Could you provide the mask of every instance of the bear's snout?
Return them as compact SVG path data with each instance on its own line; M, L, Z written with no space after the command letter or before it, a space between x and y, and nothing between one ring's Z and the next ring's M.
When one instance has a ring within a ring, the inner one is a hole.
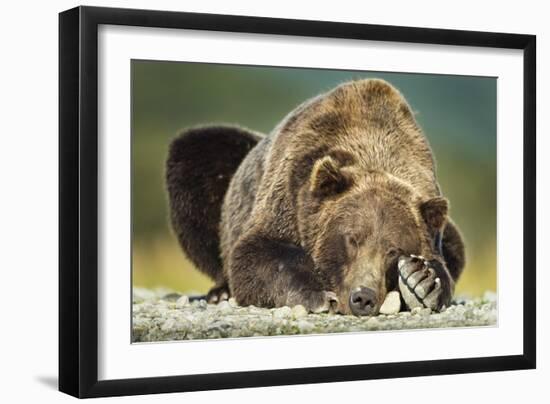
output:
M363 316L372 315L376 314L375 309L377 306L377 302L376 293L371 289L367 287L360 287L353 290L350 295L349 301L349 305L351 310L354 315L359 316Z

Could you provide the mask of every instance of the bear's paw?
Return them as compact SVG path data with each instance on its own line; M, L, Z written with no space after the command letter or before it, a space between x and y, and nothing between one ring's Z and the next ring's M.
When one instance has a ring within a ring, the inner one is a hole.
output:
M399 279L399 287L402 297L409 309L420 308L429 308L434 311L442 311L449 306L452 297L453 287L453 282L448 272L442 263L437 260L427 260L420 256L411 255L399 257L398 263Z

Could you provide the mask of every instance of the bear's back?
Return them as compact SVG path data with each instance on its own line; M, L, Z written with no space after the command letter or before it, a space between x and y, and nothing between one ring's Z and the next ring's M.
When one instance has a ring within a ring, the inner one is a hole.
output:
M269 161L266 165L268 172L271 167L274 173L281 169L280 161L298 160L325 153L332 149L340 149L352 153L364 169L386 171L408 182L412 182L415 187L430 193L432 178L425 184L415 180L419 170L428 173L435 173L433 155L426 138L417 124L410 107L398 90L382 80L370 79L342 84L333 90L304 104L291 113L272 135L274 137Z
M361 80L342 84L331 91L306 101L289 114L269 135L260 142L244 160L231 183L224 205L224 219L222 223L222 250L228 251L241 234L261 222L262 226L270 228L275 235L283 240L299 243L296 213L296 203L298 192L308 179L315 161L334 150L350 153L363 171L383 171L395 176L409 184L418 192L427 196L439 195L439 189L435 176L435 168L431 150L425 137L416 122L410 107L398 90L382 80Z

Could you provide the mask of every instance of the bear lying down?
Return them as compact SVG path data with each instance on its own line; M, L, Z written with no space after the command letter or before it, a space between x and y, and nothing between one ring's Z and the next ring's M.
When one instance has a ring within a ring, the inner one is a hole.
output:
M359 315L377 315L389 291L400 292L402 309L425 306L438 311L449 305L456 281L464 266L464 246L459 231L448 215L448 201L442 196L436 178L433 154L407 103L398 90L382 80L361 80L343 84L298 106L267 136L237 127L215 126L189 129L175 139L170 146L166 172L172 224L182 249L200 270L216 281L206 298L212 303L233 296L239 304L267 307L302 305L312 312L334 312Z

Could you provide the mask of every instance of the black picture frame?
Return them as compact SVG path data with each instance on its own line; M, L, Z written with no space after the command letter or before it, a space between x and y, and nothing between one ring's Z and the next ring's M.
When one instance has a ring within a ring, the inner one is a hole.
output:
M95 397L313 383L495 371L535 368L536 364L536 145L536 36L528 35L313 21L144 10L85 7L77 7L59 14L59 286L59 390L77 397ZM523 211L524 226L523 299L523 354L509 356L304 368L98 381L98 141L97 137L98 123L98 28L100 24L284 35L448 45L519 49L523 50L524 70L523 116L524 168Z

